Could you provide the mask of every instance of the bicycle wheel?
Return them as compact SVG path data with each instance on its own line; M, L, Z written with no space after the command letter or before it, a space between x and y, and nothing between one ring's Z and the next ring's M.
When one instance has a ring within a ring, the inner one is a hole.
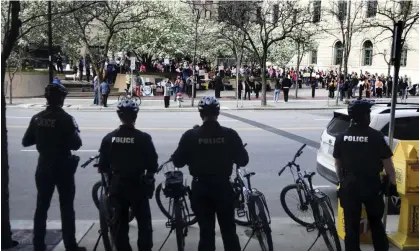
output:
M136 101L139 106L140 106L142 102L141 97L137 96L134 97L136 97Z
M103 182L99 181L95 183L92 188L92 199L94 203L98 210L100 210L100 204L99 200L100 194L99 195L102 185L102 183Z
M126 99L126 95L127 94L123 93L119 95L118 98L118 102L122 101L122 100Z
M110 229L108 223L108 217L109 219L108 211L106 208L106 200L104 195L102 195L100 199L99 208L100 229L100 232L102 236L102 240L105 251L113 251L113 246L111 242L111 239L109 235L110 233Z
M280 197L281 204L284 210L290 218L299 224L305 227L311 226L314 222L312 210L308 204L305 194L302 190L300 190L296 184L286 186L281 192ZM290 209L290 205L296 205L295 211L300 212L306 215L306 217L303 217L298 214L296 216ZM286 200L287 197L290 197L295 201L287 203ZM302 201L299 199L301 195Z
M185 218L182 213L182 203L180 200L176 199L174 201L173 209L174 207L175 229L176 234L177 250L180 251L184 251L185 243L185 236L184 232L187 227L187 225L185 225Z
M234 209L236 210L235 214L235 218L234 220L237 225L242 226L250 226L251 224L251 222L249 220L249 215L250 217L249 210L247 203L244 202L244 197L243 193L240 192L240 194L236 201L237 205L238 208Z
M266 212L265 205L262 200L260 196L257 196L251 204L252 210L252 221L255 226L255 234L258 240L261 247L262 251L273 251L273 244L271 230Z
M173 219L173 212L170 212L172 207L173 202L174 202L172 198L168 198L165 196L162 190L162 183L160 183L157 187L155 192L156 202L158 206L161 211L169 220ZM194 225L197 221L196 217L192 210L190 206L191 204L190 200L191 196L190 189L188 189L186 194L187 195L180 199L182 209L185 210L186 225L189 226ZM165 198L169 199L168 200L168 205L166 208L163 204L161 200Z
M99 200L101 192L102 185L101 181L99 181L95 183L92 189L92 199L96 207L100 210L100 204ZM130 207L129 212L129 222L130 222L134 219L134 215Z
M316 204L318 208L318 215L317 224L318 230L322 236L329 251L342 251L341 247L335 224L332 217L329 207L325 201L320 201L322 202L317 202Z

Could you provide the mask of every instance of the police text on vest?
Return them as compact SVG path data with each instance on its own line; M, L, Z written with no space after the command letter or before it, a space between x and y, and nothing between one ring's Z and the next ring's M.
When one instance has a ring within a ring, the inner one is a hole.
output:
M355 142L360 142L365 143L363 142L368 142L368 137L366 136L344 136L344 141Z
M132 137L112 137L112 141L113 143L130 144L134 144L134 138Z

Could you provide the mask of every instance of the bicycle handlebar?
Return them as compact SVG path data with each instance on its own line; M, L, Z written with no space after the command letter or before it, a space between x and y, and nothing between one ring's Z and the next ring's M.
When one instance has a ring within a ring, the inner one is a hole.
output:
M172 161L172 158L171 158L165 162L158 167L156 171L156 173L158 173L162 170L165 165Z
M99 154L95 156L91 156L86 162L81 165L82 168L84 168L88 165L94 160L98 159L99 158Z
M281 175L285 170L288 167L296 166L298 170L298 165L295 164L295 160L302 154L302 150L306 147L306 144L303 144L298 150L296 154L295 154L293 159L292 162L290 162L285 166L278 172L278 175L281 176Z

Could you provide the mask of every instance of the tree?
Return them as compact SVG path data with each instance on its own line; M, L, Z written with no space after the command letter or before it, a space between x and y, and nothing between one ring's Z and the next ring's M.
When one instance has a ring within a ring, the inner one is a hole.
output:
M84 46L85 54L89 54L92 66L97 75L99 83L105 79L105 63L108 59L108 54L110 50L111 43L114 38L123 31L135 28L142 24L144 20L157 15L157 10L163 9L157 2L137 1L106 1L96 2L88 8L80 8L81 2L73 1L75 2L67 2L69 9L73 10L73 16L65 21L72 22L71 26L75 29L74 33L78 35L80 43ZM101 97L101 91L99 87L99 100Z
M399 21L403 21L403 31L402 35L401 48L407 52L409 48L408 43L409 35L414 27L419 21L419 1L406 1L386 0L384 1L370 1L375 4L368 5L368 9L372 18L366 18L364 21L364 28L374 30L378 32L377 36L374 39L378 41L388 41L389 46L380 52L376 53L378 55L382 55L388 67L388 75L390 75L391 65L392 40L395 32L395 24ZM416 41L411 41L415 43Z
M231 2L220 2L219 14L221 19L236 27L246 34L248 41L244 46L247 50L252 51L258 60L262 70L262 96L261 105L265 107L267 103L266 96L267 85L266 80L266 64L270 48L275 44L282 42L292 35L298 27L307 23L311 22L306 7L302 7L298 1L260 1L256 2L240 1L233 1ZM252 22L249 26L243 25L244 22ZM228 11L232 9L236 10L234 12Z
M343 49L343 60L340 60L340 62L334 62L339 65L339 73L341 73L342 69L345 75L348 73L348 62L350 54L352 47L352 40L353 36L359 34L363 29L362 23L363 21L362 17L365 4L365 1L338 1L330 0L328 8L324 8L324 16L329 17L323 19L323 25L322 30L329 34L333 36L340 41ZM324 20L329 20L332 22L338 21L338 28L339 32L337 33L335 28L333 28L332 24Z
M317 29L311 29L306 24L305 28L304 26L299 27L297 32L294 33L291 37L292 41L293 40L297 50L296 61L297 83L298 83L299 79L299 75L300 65L303 58L305 54L311 51L313 51L316 47L317 49L317 43L314 41L313 36L315 36L317 32ZM298 86L300 85L296 84L295 92L295 96L297 99L298 95Z
M2 32L2 41L1 64L2 101L1 108L2 112L1 115L2 123L1 127L2 135L2 163L1 167L2 171L1 180L2 185L1 220L2 229L1 233L2 249L11 247L15 245L11 237L10 215L9 194L9 170L8 147L6 120L6 103L5 98L4 85L6 62L18 38L21 22L19 18L20 6L20 2L18 1L8 2L7 11L7 18L3 19L3 23Z

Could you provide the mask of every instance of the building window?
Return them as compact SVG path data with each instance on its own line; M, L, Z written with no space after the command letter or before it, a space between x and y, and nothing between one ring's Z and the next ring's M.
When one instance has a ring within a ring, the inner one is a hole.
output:
M405 47L402 49L401 56L400 66L406 67L407 63L407 55L408 49Z
M339 41L335 43L334 50L334 64L337 65L341 65L343 61L343 46L342 42Z
M363 47L363 65L366 66L370 66L372 65L373 53L373 45L371 41L368 40L364 42Z
M313 23L315 23L320 22L321 16L321 1L314 1L313 4L313 20L312 18Z
M311 53L311 64L317 64L317 50L312 50Z
M339 1L338 4L338 17L339 21L343 22L346 18L347 14L347 2L345 1Z
M377 12L377 8L378 2L376 1L368 1L367 6L367 18L375 17Z

